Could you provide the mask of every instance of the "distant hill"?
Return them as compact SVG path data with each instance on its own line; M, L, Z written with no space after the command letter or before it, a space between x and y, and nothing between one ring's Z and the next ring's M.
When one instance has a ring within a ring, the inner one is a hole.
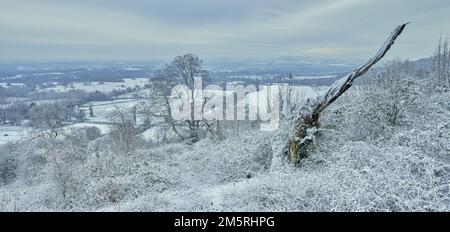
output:
M415 61L415 65L416 69L426 69L431 67L432 65L432 58L430 57L428 58L423 58Z
M333 59L325 59L297 56L284 56L272 59L262 60L264 59L256 60L242 60L220 59L205 61L205 63L210 69L228 71L236 71L256 73L279 73L292 72L299 75L322 75L335 74L350 71L363 62L353 61L349 61Z

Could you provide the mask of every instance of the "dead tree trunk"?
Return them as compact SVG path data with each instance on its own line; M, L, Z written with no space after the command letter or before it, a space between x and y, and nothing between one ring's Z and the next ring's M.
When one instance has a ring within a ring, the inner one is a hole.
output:
M315 133L320 125L319 120L320 114L332 103L351 87L354 80L363 75L374 65L385 56L385 55L390 49L399 35L401 34L408 23L399 26L394 30L380 49L375 56L366 63L338 81L333 84L324 95L316 99L308 99L307 103L302 107L294 120L293 127L289 136L288 142L282 153L289 157L289 159L292 163L297 164L303 158L307 157L307 146L313 141Z

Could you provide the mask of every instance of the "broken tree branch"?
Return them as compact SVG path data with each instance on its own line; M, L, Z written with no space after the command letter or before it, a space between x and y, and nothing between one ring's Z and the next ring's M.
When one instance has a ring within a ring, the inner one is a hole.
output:
M313 141L315 132L320 125L319 120L320 114L331 104L352 86L354 80L368 72L370 68L383 58L390 49L399 35L402 33L408 23L399 26L393 31L383 45L378 51L375 56L366 63L333 84L324 95L314 100L308 99L307 103L301 109L294 122L293 128L289 137L288 143L282 152L287 155L292 163L297 164L301 159L306 157L307 147Z

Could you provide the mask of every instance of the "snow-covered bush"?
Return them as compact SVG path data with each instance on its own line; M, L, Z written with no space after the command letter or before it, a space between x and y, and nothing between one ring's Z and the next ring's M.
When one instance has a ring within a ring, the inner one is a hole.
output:
M117 107L115 109L111 114L111 118L113 122L113 126L109 134L111 141L111 145L114 146L115 151L125 155L129 155L133 152L140 146L142 142L142 138L138 135L139 131L136 125L135 117L128 112L125 112Z
M18 154L17 153L18 148L19 148L17 143L7 143L7 144L0 146L0 186L9 184L16 180L16 179L19 174L19 161L17 158Z
M424 84L417 80L412 72L408 62L394 61L396 62L389 63L380 70L375 71L369 74L368 80L363 80L363 84L358 85L354 87L337 100L337 104L332 105L327 114L323 116L322 121L326 121L325 129L337 129L346 135L350 139L356 141L364 141L376 139L382 137L386 134L394 133L400 126L407 126L408 123L414 123L407 120L408 114L418 107L418 101L424 96L421 92Z
M1 158L0 161L0 186L2 185L6 185L12 182L16 179L17 176L18 162L16 158L12 156L6 156L8 157Z
M101 130L97 127L93 126L94 127L89 127L85 128L85 132L88 140L94 140L102 136Z

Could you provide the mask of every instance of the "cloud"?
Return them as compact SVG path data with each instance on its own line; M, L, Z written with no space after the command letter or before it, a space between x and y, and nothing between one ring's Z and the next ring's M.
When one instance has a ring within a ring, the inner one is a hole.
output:
M182 1L168 0L164 1L86 0L51 1L47 0L0 0L0 60L36 60L107 59L167 59L185 52L194 52L205 58L223 57L240 58L271 58L284 55L302 55L332 58L365 58L375 51L390 31L398 24L408 21L414 21L399 41L399 45L390 53L390 57L416 58L430 55L437 37L448 30L450 3L445 0L416 1L398 0L394 1L384 0L313 0L251 0L247 1L235 0L198 0Z

